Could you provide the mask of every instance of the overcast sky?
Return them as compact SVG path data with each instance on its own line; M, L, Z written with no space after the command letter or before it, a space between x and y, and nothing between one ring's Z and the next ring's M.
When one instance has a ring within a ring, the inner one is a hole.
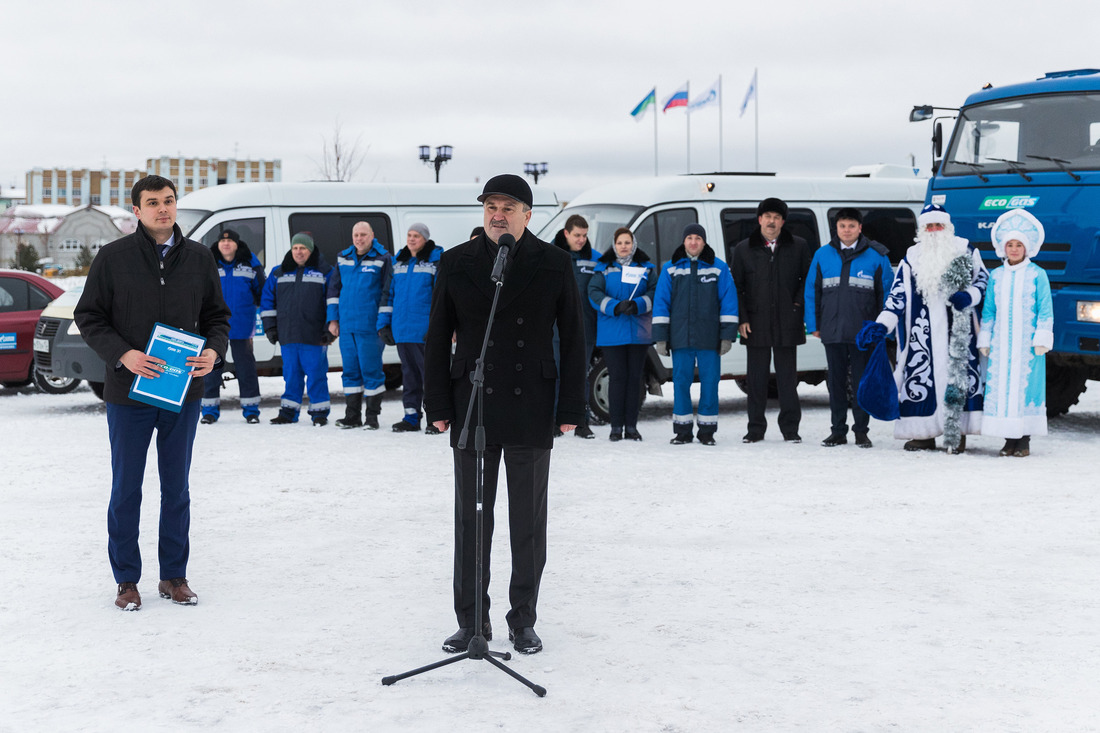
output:
M659 101L689 80L693 97L723 76L724 169L753 170L755 109L738 114L755 67L759 69L759 169L787 174L838 175L851 164L894 163L928 168L930 124L907 122L912 104L957 105L987 82L997 86L1036 78L1047 71L1100 66L1096 35L1100 4L1087 0L901 3L865 0L825 2L577 1L495 4L414 0L410 2L257 2L99 3L44 0L7 5L0 18L5 89L0 140L0 187L23 187L26 171L35 167L144 167L146 158L164 155L282 159L284 182L317 178L323 143L337 125L367 153L356 181L434 181L434 171L417 160L417 145L453 145L455 158L441 172L445 182L470 182L502 172L521 173L524 161L548 161L551 173L539 182L567 198L599 182L654 174L653 114L636 123L628 113L655 85ZM685 112L681 109L657 115L660 173L685 173L687 166ZM691 115L691 169L696 172L718 169L718 110L712 107Z

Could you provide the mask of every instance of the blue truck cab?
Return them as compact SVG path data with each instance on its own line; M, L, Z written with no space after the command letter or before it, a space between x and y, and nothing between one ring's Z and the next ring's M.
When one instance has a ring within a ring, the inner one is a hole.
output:
M942 205L950 214L957 234L978 247L988 268L1000 265L991 245L991 229L998 216L1010 208L1026 208L1043 223L1047 238L1034 262L1045 269L1051 282L1055 320L1055 347L1047 357L1047 414L1060 415L1076 403L1088 379L1100 379L1100 69L1082 69L1050 73L1039 79L997 88L988 86L968 97L960 109L945 153L940 160L940 125L933 135L933 174L928 183L926 202ZM934 107L916 107L910 120L928 119Z

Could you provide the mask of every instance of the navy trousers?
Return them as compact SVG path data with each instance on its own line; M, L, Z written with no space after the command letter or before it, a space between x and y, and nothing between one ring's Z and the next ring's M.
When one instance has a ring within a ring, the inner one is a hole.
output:
M603 346L603 357L608 369L609 378L608 391L610 420L612 431L624 428L636 428L640 407L642 384L642 375L649 344L628 344L630 345Z
M200 408L199 401L186 402L179 413L155 407L106 403L111 448L112 486L107 518L109 558L116 583L140 581L142 565L138 542L143 480L149 446L155 429L161 494L158 551L160 580L185 577L189 553L189 524L190 520L189 471Z
M397 347L402 369L403 391L402 399L404 410L404 419L413 424L419 426L423 399L424 381L424 367L425 345L421 343L398 343Z

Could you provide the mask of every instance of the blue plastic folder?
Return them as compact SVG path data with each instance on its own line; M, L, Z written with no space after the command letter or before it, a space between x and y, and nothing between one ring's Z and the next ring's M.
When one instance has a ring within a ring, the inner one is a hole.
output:
M136 375L129 393L129 398L160 408L180 412L192 379L191 368L186 363L187 358L200 355L206 342L203 337L159 323L155 324L145 351L147 355L165 360L162 374L155 379Z

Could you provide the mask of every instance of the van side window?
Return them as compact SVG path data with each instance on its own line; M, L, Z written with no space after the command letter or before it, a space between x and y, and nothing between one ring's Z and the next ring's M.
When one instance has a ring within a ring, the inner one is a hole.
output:
M908 248L913 245L916 232L916 215L910 208L870 208L856 207L863 217L862 230L863 235L886 246L891 263L895 265L903 259ZM835 229L837 208L829 208L828 214L830 233L835 238Z
M635 236L637 247L648 255L659 269L683 242L683 230L687 225L698 222L698 214L694 208L684 208L659 211L647 217L635 230Z
M724 209L721 214L723 234L727 263L731 260L733 247L746 238L757 228L758 224L755 207L740 209ZM790 208L783 227L795 236L803 237L814 251L820 244L816 217L811 209Z
M253 218L229 220L220 223L211 228L202 238L202 244L208 247L212 246L219 238L222 232L227 229L237 232L241 240L266 268L265 253L265 223L262 217Z
M394 251L391 225L387 216L380 213L351 213L342 212L338 213L296 213L289 217L289 239L299 232L307 232L311 235L317 248L329 264L336 265L338 253L352 245L352 228L360 221L365 221L370 224L377 240L393 255Z

